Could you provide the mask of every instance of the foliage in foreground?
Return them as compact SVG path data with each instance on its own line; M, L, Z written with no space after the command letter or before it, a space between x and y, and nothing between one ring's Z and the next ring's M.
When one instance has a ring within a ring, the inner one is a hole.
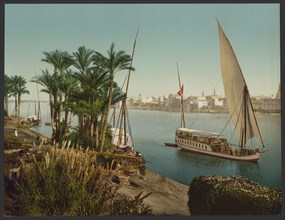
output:
M152 215L152 210L143 204L143 199L147 197L136 196L132 201L116 193L120 186L111 183L112 173L117 171L107 170L97 165L96 160L96 152L87 149L84 153L82 150L70 148L69 147L60 149L55 146L52 149L46 152L39 162L34 156L33 162L28 164L22 161L22 168L21 177L19 183L19 188L21 192L21 203L22 205L21 214L25 216L92 216L99 215L103 216L130 215Z

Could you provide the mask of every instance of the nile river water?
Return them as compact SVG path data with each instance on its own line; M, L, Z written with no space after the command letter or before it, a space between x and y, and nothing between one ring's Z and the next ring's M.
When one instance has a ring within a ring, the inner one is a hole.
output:
M175 132L176 128L180 126L180 113L140 110L128 110L129 117L133 139L135 149L143 154L146 161L147 169L185 184L190 184L194 177L200 175L219 175L226 176L239 175L267 186L281 188L282 184L281 177L281 119L280 115L272 115L258 114L256 115L264 142L268 150L260 159L257 163L235 161L181 151L180 149L163 146L165 142L169 142L174 143ZM201 130L216 132L220 132L229 119L229 114L199 113L185 113L186 127L193 126L190 128ZM27 117L28 111L33 111L34 107L34 103L23 102L21 109L23 117ZM43 125L32 129L47 136L51 136L51 127ZM41 113L43 122L47 121L47 111L49 111L49 106L47 102L41 102ZM225 129L224 133L231 142L236 142L236 136L232 137L233 127L229 126ZM13 104L10 102L9 113L12 114ZM76 119L72 125L76 126ZM253 139L253 144L258 143ZM193 124L194 118L197 118Z

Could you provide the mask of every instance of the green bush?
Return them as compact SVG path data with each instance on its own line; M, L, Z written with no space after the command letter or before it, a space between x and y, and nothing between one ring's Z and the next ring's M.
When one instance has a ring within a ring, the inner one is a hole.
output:
M59 149L56 145L52 149L44 153L42 161L38 162L34 156L33 163L26 164L22 160L22 170L19 183L19 187L21 194L20 198L22 206L21 214L25 216L84 216L107 215L148 215L152 214L151 210L147 207L143 206L141 199L130 201L125 198L118 197L116 193L120 186L115 186L110 182L113 175L111 171L96 165L97 155L95 151L75 149L69 147L70 143L66 143L67 147Z

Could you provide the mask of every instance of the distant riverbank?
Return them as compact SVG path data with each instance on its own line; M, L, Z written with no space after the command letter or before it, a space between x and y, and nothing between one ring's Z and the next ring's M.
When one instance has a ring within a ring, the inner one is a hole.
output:
M128 106L128 109L137 110L157 111L168 112L181 112L181 109L179 108L170 107L160 106L150 106L146 105L144 106ZM184 113L204 113L223 114L229 114L228 111L224 110L216 110L201 109L201 110L197 111L199 110L190 111L184 110ZM256 114L267 115L279 116L281 115L281 111L277 111L261 110L255 110Z

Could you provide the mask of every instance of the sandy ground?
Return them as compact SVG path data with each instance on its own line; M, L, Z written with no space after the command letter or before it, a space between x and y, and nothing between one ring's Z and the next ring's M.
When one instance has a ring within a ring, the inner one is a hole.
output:
M149 205L153 210L156 214L163 215L190 215L187 203L188 203L188 194L189 186L182 184L170 179L149 171L147 170L145 176L141 176L133 175L135 176L130 176L128 181L124 186L120 188L119 193L121 193L131 197L138 195L139 193L143 191L145 195L151 192L151 193L148 197L144 199L145 204Z

